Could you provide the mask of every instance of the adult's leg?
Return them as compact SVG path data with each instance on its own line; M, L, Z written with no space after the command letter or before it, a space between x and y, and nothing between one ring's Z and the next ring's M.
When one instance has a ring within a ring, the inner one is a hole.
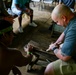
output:
M30 14L31 12L30 17L30 23L32 23L33 19L33 11L34 10L30 9Z
M22 24L21 26L22 22L22 13L19 15L18 16L19 25L21 28Z
M30 13L28 14L30 17L30 23L32 23L33 19L33 11L30 7L30 3L26 3L25 5L30 11Z
M22 13L19 15L18 15L19 27L19 32L22 33L23 32L22 23Z
M54 75L54 72L53 63L50 63L46 68L44 74L45 75Z
M13 8L12 11L14 14L18 15L19 27L19 32L23 32L22 25L22 16L23 12L15 8Z
M28 14L26 11L27 15L31 16L30 17L30 24L28 25L35 27L37 27L37 23L36 25L33 21L33 9L30 8L30 3L26 3L25 5L30 11Z
M50 63L46 68L44 74L45 75L61 75L60 69L60 65L62 61L59 59L55 61Z
M72 59L66 62L59 59L60 60L57 60L51 63L47 66L45 70L44 75L76 75L76 64L74 60L72 60Z

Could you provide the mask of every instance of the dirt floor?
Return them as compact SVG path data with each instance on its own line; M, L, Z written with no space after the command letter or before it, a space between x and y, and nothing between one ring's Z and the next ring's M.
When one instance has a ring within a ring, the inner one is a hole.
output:
M28 23L25 24L27 24L25 28L25 26L22 28L24 28L24 32L22 33L17 33L15 37L11 46L11 47L15 47L19 49L22 53L24 56L25 54L24 49L23 48L25 44L26 44L31 40L35 41L35 42L39 43L40 47L44 50L46 50L51 42L56 40L58 36L58 35L53 36L55 37L51 37L51 30L49 30L49 26L51 25L51 15L50 17L51 13L51 12L54 7L53 5L51 6L47 5L45 9L41 11L42 10L38 10L38 5L36 5L36 7L31 6L34 11L34 22L39 26L35 27L32 27L28 25ZM27 73L27 66L21 67L19 68L22 74L23 75L43 75L44 71L44 68L41 66L35 65L35 69L38 69L34 71L33 71L29 73L28 71ZM17 30L16 25L18 28L18 23L17 23L14 28L16 30ZM11 71L9 75L13 75ZM28 19L27 22L29 22ZM42 63L41 61L40 63ZM43 63L45 63L44 61Z

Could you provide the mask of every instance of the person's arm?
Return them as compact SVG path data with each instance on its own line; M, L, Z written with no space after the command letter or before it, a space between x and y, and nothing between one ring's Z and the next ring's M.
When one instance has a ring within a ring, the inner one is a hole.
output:
M29 45L28 45L25 51L26 53L27 51L27 55L25 56L23 56L21 52L17 51L15 53L16 60L15 61L15 65L18 66L25 66L30 63L31 63L33 55L32 53L33 49L33 46Z
M49 51L53 49L52 48L56 46L56 47L60 47L59 46L64 40L64 31L60 36L55 43L50 43L52 44L48 46L50 47L45 51Z
M68 33L67 30L64 32L66 35L66 37L63 44L61 48L52 47L53 50L56 56L60 59L64 61L68 61L68 60L72 58L70 57L75 56L72 54L75 54L76 45L75 47L76 43L76 29L74 24L73 26L75 27L71 27L68 31ZM57 39L56 43L58 41ZM67 32L67 34L65 33ZM63 37L62 36L62 38L63 38Z
M15 4L15 5L17 9L25 12L30 13L30 9L26 8L26 10L23 10L23 9L19 7L19 4Z
M50 50L52 50L56 56L60 59L64 61L68 61L71 57L72 56L64 55L62 54L61 49L61 48L53 44L50 45Z
M22 11L22 10L19 5L20 4L15 4L15 5L17 9Z
M14 53L13 57L14 63L14 65L19 67L24 66L25 66L30 63L31 63L33 55L31 54L30 54L23 56L21 52L19 51L15 51L12 53Z
M64 61L69 61L67 60L71 59L71 56L62 55L61 53L61 49L55 49L54 52L55 55L60 59Z

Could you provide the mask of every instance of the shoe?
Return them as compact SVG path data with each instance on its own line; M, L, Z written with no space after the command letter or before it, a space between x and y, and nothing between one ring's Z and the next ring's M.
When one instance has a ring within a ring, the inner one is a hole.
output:
M23 31L22 27L18 27L20 28L18 29L20 33L23 33Z
M37 27L37 23L36 25L33 21L32 23L29 23L29 26Z

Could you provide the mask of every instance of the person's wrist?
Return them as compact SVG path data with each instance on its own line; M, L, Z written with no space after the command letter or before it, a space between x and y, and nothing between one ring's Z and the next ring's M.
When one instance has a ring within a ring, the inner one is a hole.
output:
M56 49L57 49L59 48L55 46L55 47L52 48L52 52L53 51Z

